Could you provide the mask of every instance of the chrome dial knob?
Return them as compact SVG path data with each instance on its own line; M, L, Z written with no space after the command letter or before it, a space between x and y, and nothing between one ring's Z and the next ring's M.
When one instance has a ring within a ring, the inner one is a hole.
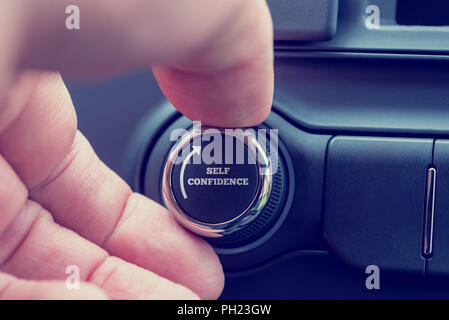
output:
M162 190L164 203L177 220L188 229L202 236L212 238L226 237L248 226L263 212L272 191L273 173L272 160L267 151L266 139L259 140L257 130L249 129L224 129L204 128L200 130L192 130L185 135L174 145L169 154L163 171Z

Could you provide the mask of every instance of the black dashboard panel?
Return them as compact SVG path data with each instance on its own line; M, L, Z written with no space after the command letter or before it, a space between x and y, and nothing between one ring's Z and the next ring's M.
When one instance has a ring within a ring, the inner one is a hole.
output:
M340 133L350 132L370 134L413 135L449 135L449 115L447 87L449 80L449 60L445 57L438 58L423 56L384 55L344 54L337 53L331 54L310 53L305 56L301 52L295 56L280 56L276 61L276 88L274 100L275 109L308 131Z
M340 255L347 264L363 273L368 265L377 265L385 277L404 278L421 280L425 277L426 261L423 255L423 226L425 206L427 170L432 164L433 139L421 139L337 136L333 138L328 147L325 189L324 219L323 226L325 236L334 251Z
M290 41L309 41L328 40L335 36L337 26L338 4L338 0L304 0L300 1L294 0L286 0L282 1L276 0L266 0L270 7L274 25L274 36L276 40Z

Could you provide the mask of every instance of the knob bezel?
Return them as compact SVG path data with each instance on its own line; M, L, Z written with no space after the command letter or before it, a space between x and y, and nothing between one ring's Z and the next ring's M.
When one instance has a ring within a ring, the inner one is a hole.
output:
M230 234L244 227L258 216L262 211L271 193L273 174L271 161L266 152L259 142L254 130L227 130L223 128L212 128L203 126L200 130L195 128L191 130L178 141L171 149L163 170L162 183L162 193L164 204L173 215L179 223L191 231L204 237L217 238ZM251 202L245 210L233 219L219 223L213 224L203 222L193 218L181 208L173 192L172 183L172 177L173 169L179 154L185 147L190 146L191 142L206 133L210 132L211 129L218 133L231 136L243 143L255 158L259 176L256 192Z

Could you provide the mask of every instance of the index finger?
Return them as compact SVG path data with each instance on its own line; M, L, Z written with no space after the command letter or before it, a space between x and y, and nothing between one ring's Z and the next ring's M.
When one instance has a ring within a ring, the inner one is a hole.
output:
M265 0L197 0L189 1L175 0L171 1L159 0L96 0L56 1L50 0L22 0L23 18L20 23L23 28L22 45L22 54L17 62L20 68L56 69L71 75L105 75L130 69L153 66L162 90L175 107L193 120L201 120L207 124L219 126L245 126L254 125L264 120L270 109L273 91L272 38L272 22ZM69 4L78 6L80 10L80 29L68 31L65 27L65 9Z

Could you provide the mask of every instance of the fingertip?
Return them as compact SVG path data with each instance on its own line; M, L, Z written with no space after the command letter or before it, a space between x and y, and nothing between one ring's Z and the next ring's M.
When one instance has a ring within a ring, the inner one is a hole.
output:
M274 90L273 35L271 16L265 1L248 1L243 3L233 24L233 28L219 41L212 43L192 58L168 65L152 67L162 91L171 103L185 116L190 119L210 126L231 128L256 126L263 122L270 112Z

